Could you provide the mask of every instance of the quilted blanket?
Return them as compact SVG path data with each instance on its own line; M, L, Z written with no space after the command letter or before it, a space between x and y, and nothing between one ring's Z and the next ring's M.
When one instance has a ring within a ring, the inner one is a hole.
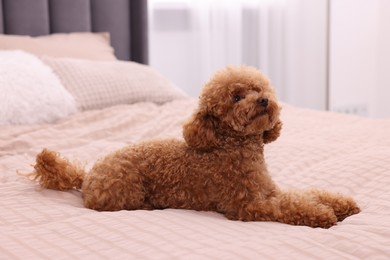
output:
M312 228L269 222L244 222L228 220L218 213L171 209L148 211L143 210L110 212L99 212L84 208L80 191L61 192L41 189L20 174L31 172L35 156L44 147L54 150L71 159L76 159L84 163L87 169L100 157L115 149L141 140L170 137L181 138L181 126L196 105L196 100L186 99L159 105L148 103L116 106L100 110L80 112L53 124L6 126L0 127L0 259L108 259L261 259L294 259L313 258L336 259L389 259L390 252L390 119L370 119L333 113L302 109L287 105L283 105L282 118L284 125L281 138L265 147L266 162L274 179L283 189L316 187L353 196L363 212L348 218L329 229Z

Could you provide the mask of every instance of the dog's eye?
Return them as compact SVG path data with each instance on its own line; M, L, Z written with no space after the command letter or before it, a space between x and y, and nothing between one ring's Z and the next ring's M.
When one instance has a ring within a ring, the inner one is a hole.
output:
M241 100L242 98L243 100L243 97L239 95L234 95L233 98L233 100L235 103Z

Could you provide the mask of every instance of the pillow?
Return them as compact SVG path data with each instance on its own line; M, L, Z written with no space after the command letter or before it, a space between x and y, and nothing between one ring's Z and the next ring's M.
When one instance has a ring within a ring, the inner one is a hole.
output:
M76 111L76 106L74 98L71 95L63 86L58 78L49 67L36 57L31 54L21 51L0 51L0 125L21 124L46 123L52 122L68 115Z
M188 97L178 88L171 82L165 78L151 67L133 62L127 61L94 61L74 59L58 59L46 57L42 57L42 60L51 67L61 80L63 84L75 98L79 109L83 110L98 109L119 104L130 104L138 102L152 102L160 104L180 98Z
M93 33L85 32L83 33L62 33L36 37L13 35L0 35L0 50L14 50L18 49L26 51L36 55L46 55L54 57L66 57L96 60L116 60L114 54L114 50L110 45L109 33Z

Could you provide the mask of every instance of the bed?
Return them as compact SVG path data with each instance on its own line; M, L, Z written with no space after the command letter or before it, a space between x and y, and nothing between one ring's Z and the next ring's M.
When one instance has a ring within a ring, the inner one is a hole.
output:
M351 216L329 229L312 228L269 222L244 222L228 220L218 213L175 209L99 212L84 208L80 191L65 192L41 189L22 175L31 171L35 156L44 147L57 151L68 158L81 161L87 169L100 157L123 146L143 140L169 137L182 138L181 126L197 104L197 99L189 97L165 77L146 65L147 61L147 18L146 1L140 0L0 0L0 250L0 259L236 259L303 259L310 258L339 259L389 259L390 252L390 119L372 119L329 112L311 110L283 104L282 117L284 127L280 138L265 147L266 160L273 179L284 189L316 187L353 196L361 208L361 213Z

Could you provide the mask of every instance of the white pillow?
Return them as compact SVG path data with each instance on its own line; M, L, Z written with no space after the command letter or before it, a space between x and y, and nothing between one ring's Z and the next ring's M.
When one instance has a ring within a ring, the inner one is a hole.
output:
M26 52L17 50L18 51L0 51L0 125L47 123L52 122L73 113L77 110L74 98L71 95L63 86L60 81L50 68L35 56Z
M65 58L61 58L41 57L44 62L52 68L67 89L75 98L80 110L99 109L120 104L130 104L140 102L153 102L159 104L182 98L188 97L185 93L157 71L148 66L133 62L127 61L96 61Z

